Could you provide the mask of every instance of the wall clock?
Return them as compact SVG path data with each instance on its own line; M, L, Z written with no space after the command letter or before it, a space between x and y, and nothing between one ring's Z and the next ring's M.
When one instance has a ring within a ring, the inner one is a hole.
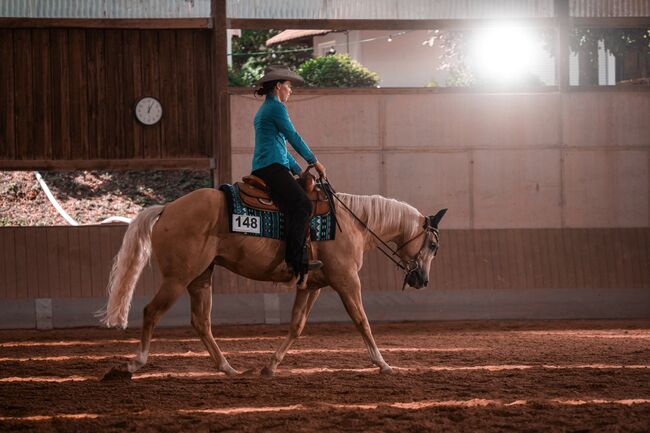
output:
M149 126L154 125L161 120L163 113L162 105L159 100L154 97L148 96L144 96L137 101L134 112L137 120L144 125Z

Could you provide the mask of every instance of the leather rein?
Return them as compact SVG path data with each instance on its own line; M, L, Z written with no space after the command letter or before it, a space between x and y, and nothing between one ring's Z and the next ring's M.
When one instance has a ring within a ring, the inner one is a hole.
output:
M434 257L437 252L438 247L439 231L430 221L429 217L425 216L425 221L423 225L423 231L413 237L397 248L394 249L384 241L371 229L338 197L329 180L324 180L318 179L317 182L325 192L331 205L333 205L333 199L336 199L364 228L385 248L389 250L392 254L385 251L378 244L377 248L400 269L406 274L403 282L402 291L405 289L409 275L417 270L420 266L418 262L423 250L421 249L416 257L408 261L403 260L400 256L400 262L394 258L400 250L413 241L428 232L432 232L436 239L436 246L434 250ZM341 229L335 216L336 225ZM335 206L330 206L334 213Z

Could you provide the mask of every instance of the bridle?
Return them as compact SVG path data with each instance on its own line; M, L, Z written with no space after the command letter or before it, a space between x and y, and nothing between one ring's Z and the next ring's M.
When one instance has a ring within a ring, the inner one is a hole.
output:
M394 258L400 250L413 241L426 234L431 233L435 240L429 248L435 257L437 253L439 245L439 231L434 225L429 216L425 216L425 220L422 226L423 230L401 245L394 249L384 241L375 233L339 198L329 182L318 179L319 186L324 190L330 202L331 209L336 209L333 205L333 199L336 199L365 229L385 248L389 250L392 254L388 253L378 245L378 249L396 265L405 274L402 291L405 289L409 277L421 268L420 260L424 252L427 248L423 245L416 256L408 261L399 256L399 261ZM425 243L429 240L428 236L425 236ZM337 226L339 221L336 221Z

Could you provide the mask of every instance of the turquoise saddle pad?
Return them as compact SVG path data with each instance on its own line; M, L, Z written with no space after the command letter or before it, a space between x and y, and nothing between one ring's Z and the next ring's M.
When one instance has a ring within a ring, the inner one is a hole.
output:
M228 200L229 212L230 216L229 220L229 224L231 232L245 235L284 240L284 215L280 212L256 209L248 207L241 201L237 185L223 184L218 188L224 192ZM331 211L327 215L315 216L310 220L311 241L335 240L336 225L334 217Z

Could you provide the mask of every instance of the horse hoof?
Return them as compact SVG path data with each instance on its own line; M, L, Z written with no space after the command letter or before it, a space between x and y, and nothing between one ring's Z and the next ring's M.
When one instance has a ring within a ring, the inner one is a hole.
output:
M234 369L230 368L230 369L224 371L224 372L227 376L232 377L240 375L241 373Z
M254 375L256 374L256 370L253 368L245 370L240 374L243 376L249 376Z
M264 367L261 371L261 376L267 377L271 377L274 376L275 372L269 368L268 367Z
M101 381L124 380L131 380L133 374L127 370L123 368L114 367L106 373L102 378Z
M387 367L381 367L380 369L380 373L383 374L393 374L395 373L394 369L389 366L385 366Z

